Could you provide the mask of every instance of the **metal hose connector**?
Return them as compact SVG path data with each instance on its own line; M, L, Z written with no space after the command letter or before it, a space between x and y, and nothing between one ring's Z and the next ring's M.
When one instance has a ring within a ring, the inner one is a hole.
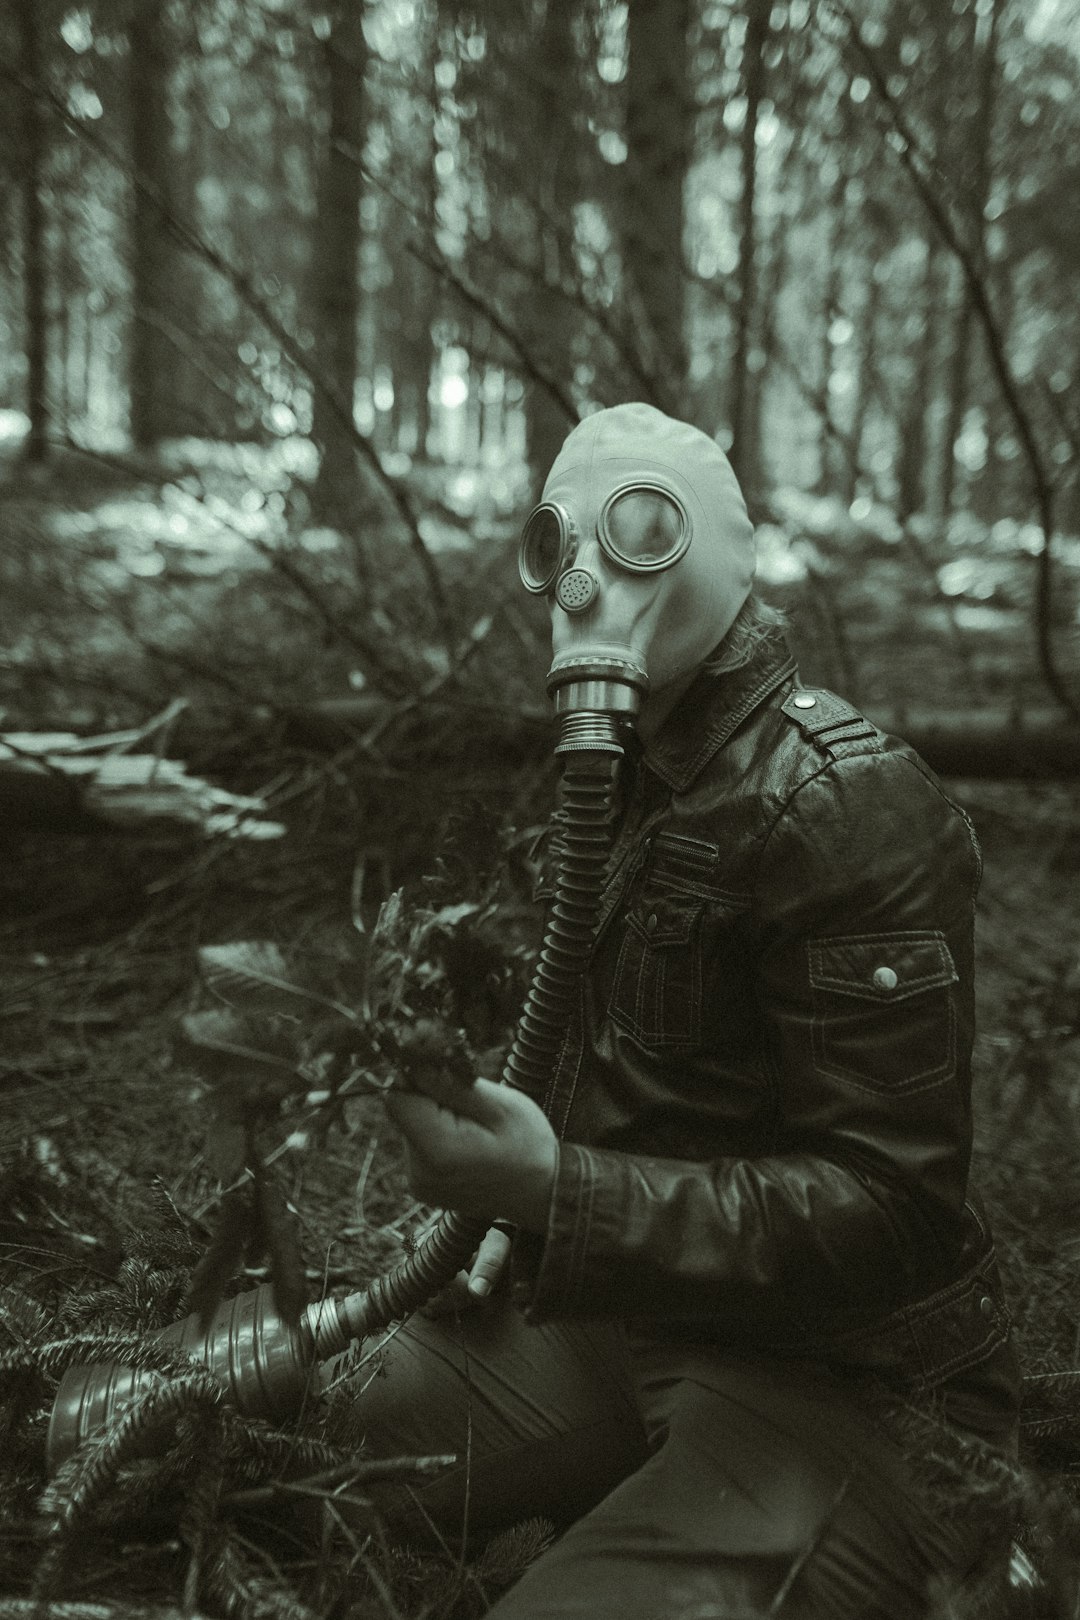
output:
M599 751L621 756L624 751L624 746L614 717L609 713L594 711L585 711L564 714L560 720L560 731L555 750L557 756L561 757L574 752Z

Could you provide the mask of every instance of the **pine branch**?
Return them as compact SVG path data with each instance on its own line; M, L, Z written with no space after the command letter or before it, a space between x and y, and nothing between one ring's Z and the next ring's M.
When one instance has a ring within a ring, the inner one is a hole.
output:
M224 1389L207 1371L189 1369L183 1376L139 1392L122 1416L101 1434L88 1440L67 1462L45 1492L41 1508L53 1516L50 1546L34 1575L33 1596L46 1606L57 1592L66 1564L94 1510L114 1485L121 1466L144 1446L147 1435L163 1422L189 1414L204 1414L209 1422L224 1399Z

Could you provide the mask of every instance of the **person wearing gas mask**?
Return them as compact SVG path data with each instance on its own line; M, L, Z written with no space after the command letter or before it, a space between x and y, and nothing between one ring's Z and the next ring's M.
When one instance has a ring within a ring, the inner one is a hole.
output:
M711 438L642 404L627 404L591 415L569 434L522 534L522 583L550 604L554 658L549 675L567 771L609 759L608 795L584 832L565 811L558 838L569 865L546 955L557 966L560 939L598 822L614 827L597 896L581 902L591 930L584 969L531 1004L551 1057L541 1083L389 1097L386 1108L406 1138L413 1191L434 1206L501 1218L478 1249L466 1286L480 1310L408 1322L387 1347L386 1375L364 1394L373 1450L458 1451L461 1467L419 1495L418 1509L451 1536L466 1506L476 1536L536 1513L553 1517L563 1532L491 1611L502 1619L612 1615L638 1620L775 1613L834 1619L923 1615L937 1586L986 1560L991 1528L976 1517L936 1512L901 1434L909 1410L937 1436L1007 1455L1015 1448L1017 1375L989 1231L969 1185L972 921L981 860L969 821L915 754L828 691L802 687L781 630L753 596L753 530L732 468Z

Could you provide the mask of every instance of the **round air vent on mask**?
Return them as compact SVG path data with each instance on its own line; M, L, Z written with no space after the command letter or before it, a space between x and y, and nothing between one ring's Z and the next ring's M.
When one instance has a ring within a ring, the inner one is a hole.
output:
M568 613L580 612L589 606L596 596L599 588L597 579L591 572L582 568L572 568L562 575L556 587L555 596L557 603Z

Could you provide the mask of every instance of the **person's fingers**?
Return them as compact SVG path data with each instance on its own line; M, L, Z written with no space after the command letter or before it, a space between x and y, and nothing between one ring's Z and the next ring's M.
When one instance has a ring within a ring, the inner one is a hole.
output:
M429 1098L420 1094L393 1089L383 1093L382 1104L390 1118L408 1135L421 1134L425 1127L430 1128L433 1122L437 1120L441 1106Z
M474 1297L483 1298L489 1295L504 1271L510 1252L510 1240L507 1234L493 1227L486 1234L480 1245L468 1276L468 1290Z
M422 1308L422 1315L435 1318L477 1303L490 1295L504 1271L509 1257L511 1241L507 1234L492 1227L483 1239L468 1271L462 1270Z
M429 1319L435 1319L462 1309L474 1302L468 1290L468 1272L461 1271L422 1307L421 1314Z
M475 1127L492 1130L502 1117L497 1104L487 1097L481 1099L474 1096L474 1088L457 1087L438 1094L392 1089L383 1094L383 1105L390 1119L409 1137L421 1145L427 1140L453 1138L459 1131Z

